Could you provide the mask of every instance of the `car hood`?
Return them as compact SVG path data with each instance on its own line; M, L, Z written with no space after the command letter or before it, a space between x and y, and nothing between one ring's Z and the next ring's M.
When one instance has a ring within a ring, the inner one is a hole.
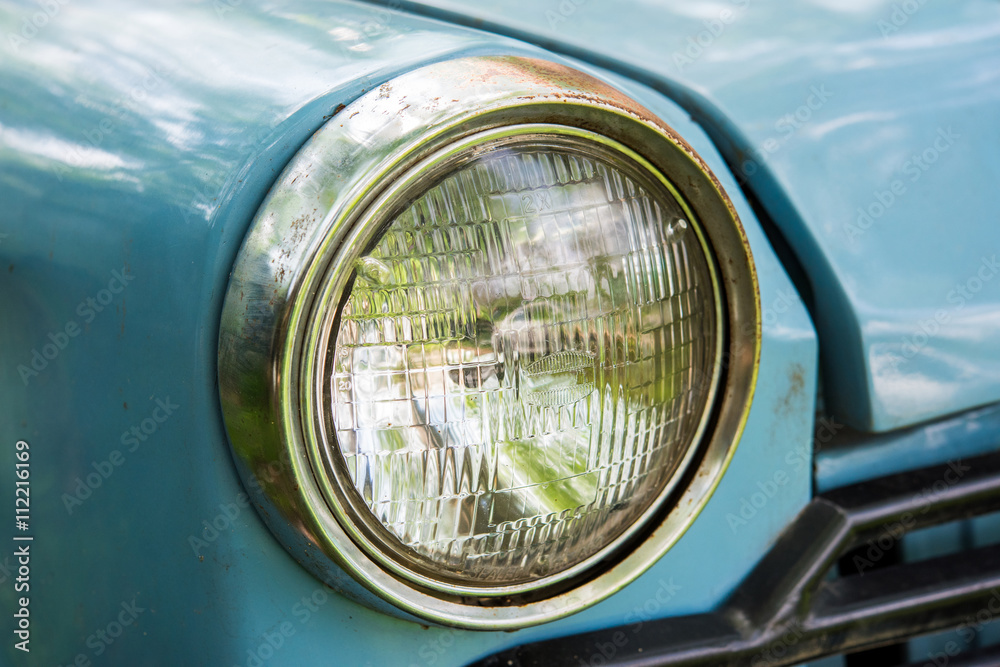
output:
M402 2L406 9L507 34L625 73L672 96L705 126L743 183L781 231L776 246L787 241L803 278L798 282L813 314L820 338L826 403L833 414L856 428L883 432L1000 399L1000 157L1000 4L985 0L945 3L922 0L813 0L793 5L775 0L728 0L708 3L638 0L608 3L585 0L537 3L532 0ZM764 302L764 317L780 321L785 304Z

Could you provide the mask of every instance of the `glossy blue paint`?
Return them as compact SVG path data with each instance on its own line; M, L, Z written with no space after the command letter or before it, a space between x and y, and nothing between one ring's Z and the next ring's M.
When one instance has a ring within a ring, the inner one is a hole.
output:
M827 443L817 435L817 449L815 453L815 482L817 492L914 469L980 455L997 449L997 434L1000 430L1000 405L992 405L931 423L876 436L845 431L833 424L830 433L835 436Z
M514 633L476 633L425 627L372 611L323 587L284 551L248 506L230 457L218 405L215 364L219 312L230 268L253 213L290 155L342 104L398 72L441 58L482 53L546 55L525 44L365 6L340 2L253 6L222 1L214 4L133 5L113 2L64 5L27 39L13 42L37 7L0 5L0 215L0 399L14 417L0 422L3 466L13 466L11 447L20 438L32 444L32 663L69 664L80 654L95 664L372 664L460 664L501 647L597 626L630 623L630 641L642 641L641 624L647 618L710 609L732 589L808 499L817 345L809 318L741 193L709 139L676 105L641 85L606 75L677 129L706 159L727 188L745 225L759 273L765 320L759 383L752 412L734 462L711 502L680 543L641 579L598 606L563 621ZM100 636L134 600L134 622L109 642ZM0 582L0 608L12 609L14 593L9 580ZM4 641L3 662L21 665L23 657ZM0 497L11 498L11 475L0 474ZM12 619L5 614L0 633L11 638Z
M813 310L821 340L827 402L838 418L862 430L884 431L1000 400L1000 297L1000 199L995 186L1000 174L998 114L1000 110L1000 5L992 1L903 3L892 0L830 1L731 0L713 3L659 2L600 3L581 0L434 0L405 2L407 8L500 31L623 72L670 94L702 123L783 232L803 264L815 297Z

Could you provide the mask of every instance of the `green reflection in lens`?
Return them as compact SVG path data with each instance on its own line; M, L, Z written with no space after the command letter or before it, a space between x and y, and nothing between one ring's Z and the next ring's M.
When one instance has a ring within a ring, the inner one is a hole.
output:
M711 274L697 235L671 192L629 159L605 147L575 138L537 135L499 141L457 161L448 174L399 213L355 266L355 281L341 309L328 391L331 425L350 480L385 536L433 572L472 582L521 583L557 573L598 552L631 526L661 493L687 451L704 413L713 375L716 323Z

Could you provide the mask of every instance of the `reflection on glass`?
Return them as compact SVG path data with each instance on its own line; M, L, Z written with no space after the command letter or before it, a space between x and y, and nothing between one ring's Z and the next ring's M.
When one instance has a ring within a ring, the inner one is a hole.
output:
M690 443L702 415L712 374L715 320L710 273L697 238L672 195L620 155L581 140L538 136L503 141L466 159L394 219L372 249L356 262L354 283L343 305L329 376L330 422L354 486L385 530L432 569L460 578L504 584L530 581L568 568L614 541L660 495Z

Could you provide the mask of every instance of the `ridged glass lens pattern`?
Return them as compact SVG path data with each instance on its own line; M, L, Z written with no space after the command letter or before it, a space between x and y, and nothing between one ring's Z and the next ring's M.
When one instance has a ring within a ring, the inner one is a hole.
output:
M715 363L716 323L713 281L697 235L670 191L616 151L579 139L535 135L497 143L451 165L450 173L398 215L357 263L328 360L328 432L334 432L345 472L389 548L438 578L506 586L533 581L569 568L604 548L629 528L662 492L677 470L703 418Z

